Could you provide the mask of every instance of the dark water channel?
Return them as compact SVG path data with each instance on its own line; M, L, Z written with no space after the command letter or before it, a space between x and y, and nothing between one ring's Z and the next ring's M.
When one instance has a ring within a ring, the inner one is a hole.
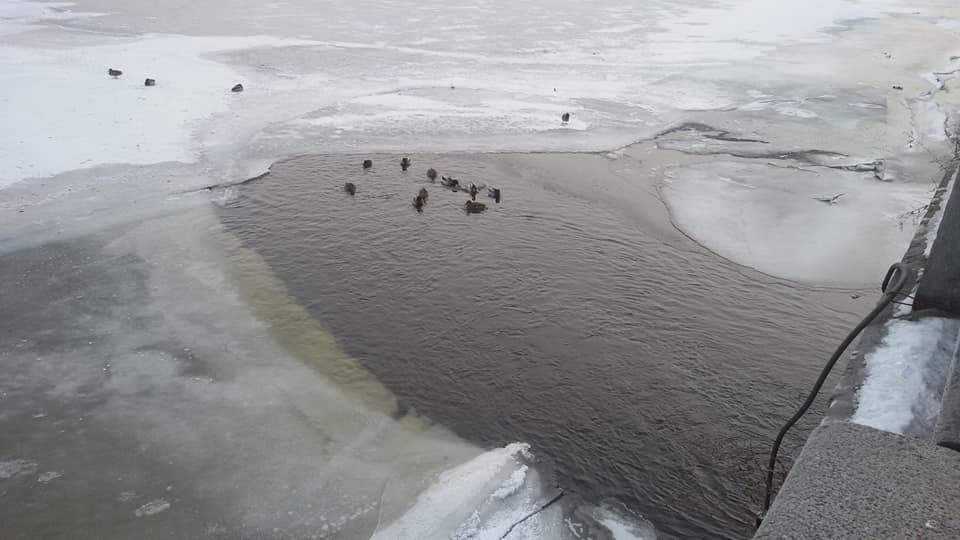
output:
M554 462L560 485L590 501L616 500L651 520L665 537L743 537L752 533L751 498L759 493L760 463L779 424L793 411L837 341L871 300L850 301L848 293L807 289L745 271L686 240L654 233L623 209L629 200L614 205L553 183L542 167L552 156L414 156L414 168L402 174L393 157L375 157L376 166L365 173L350 156L307 156L277 164L267 178L236 188L236 197L221 210L221 220L250 247L260 253L297 298L334 334L342 347L380 378L409 408L486 447L525 440L537 455ZM498 205L481 193L488 211L470 216L462 210L468 196L426 182L426 166L503 188L503 202ZM423 213L416 213L410 200L422 186L431 192ZM358 185L354 198L341 189L347 180ZM599 166L593 183L612 173ZM794 449L803 439L797 435L787 445Z

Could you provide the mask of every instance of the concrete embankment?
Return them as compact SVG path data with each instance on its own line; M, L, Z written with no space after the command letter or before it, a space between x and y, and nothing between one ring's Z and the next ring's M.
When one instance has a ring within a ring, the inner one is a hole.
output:
M835 391L825 420L813 431L780 490L755 538L879 538L883 537L950 538L960 537L960 489L960 451L960 377L957 360L958 334L960 330L960 188L957 181L960 165L955 161L947 171L931 200L902 262L915 271L906 286L909 294L900 295L864 332Z

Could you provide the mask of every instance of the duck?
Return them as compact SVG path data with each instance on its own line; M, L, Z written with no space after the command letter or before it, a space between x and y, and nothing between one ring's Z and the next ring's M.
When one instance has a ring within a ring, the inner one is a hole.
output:
M562 124L563 123L565 124L569 122L570 118L570 113L566 112L561 115Z
M231 91L235 93L242 92L244 91L244 86L240 83L238 83L232 87Z
M498 203L500 202L501 194L501 190L498 188L489 188L487 189L488 193L488 197L492 198Z
M367 169L372 168L373 164L372 160L368 159L367 159L362 162L362 165L363 169Z
M442 185L452 188L456 191L459 187L459 181L452 177L442 176L441 181Z
M419 192L417 197L422 199L426 201L429 195L428 191L424 188L421 188Z
M144 82L144 86L149 87L155 86L156 84L156 80L151 78L146 78Z
M355 184L348 182L344 184L344 191L348 194L352 196L355 195L356 189L356 188Z
M487 209L485 204L472 201L466 201L464 207L467 214L484 212Z
M413 202L413 206L418 212L422 212L424 206L426 202L426 199L418 195L418 196L414 197Z
M476 200L476 196L479 191L479 190L476 185L471 183L469 188L469 192L472 200L474 201Z
M429 168L426 174L428 178L431 182L435 182L437 177L437 171L433 168Z
M401 160L401 167L403 171L405 171L410 167L411 163L410 159L404 156Z
M108 75L114 78L119 78L123 73L121 70L110 68L108 68Z

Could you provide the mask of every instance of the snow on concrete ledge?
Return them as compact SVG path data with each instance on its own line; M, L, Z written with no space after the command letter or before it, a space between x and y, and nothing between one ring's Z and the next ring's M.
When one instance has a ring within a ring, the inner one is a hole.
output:
M886 334L879 345L865 356L865 380L858 393L856 409L852 417L852 422L903 435L932 428L939 414L944 381L956 350L958 326L956 321L938 317L929 317L919 320L894 319L885 324Z

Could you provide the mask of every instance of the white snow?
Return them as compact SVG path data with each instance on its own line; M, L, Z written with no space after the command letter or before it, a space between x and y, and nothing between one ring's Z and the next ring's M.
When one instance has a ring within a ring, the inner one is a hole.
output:
M937 317L930 317L915 321L894 318L885 325L886 334L878 347L865 355L865 379L858 393L856 410L852 417L852 422L900 434L916 423L931 425L939 413L942 388L938 390L936 385L942 386L943 377L930 375L942 371L942 365L947 364L955 351L956 335L956 326L949 320ZM953 332L953 341L944 345L942 337L948 332Z
M657 537L656 531L651 524L641 519L625 517L622 512L616 510L609 506L602 506L594 509L590 512L591 516L607 529L614 540L655 540Z
M75 5L71 2L40 2L29 0L5 0L0 6L0 36L14 34L41 27L41 23L51 23L101 16L99 13L69 11L68 8Z
M538 474L523 463L529 452L529 445L516 443L505 447L488 451L465 463L444 472L421 493L412 507L395 521L374 533L373 539L455 539L498 540L516 523L548 501L556 493L542 486ZM559 538L564 527L557 505L526 520L511 531L510 537L516 539Z
M0 67L4 84L0 85L0 107L4 107L4 122L18 128L0 130L0 188L24 178L50 176L62 172L112 163L149 164L173 161L192 163L198 159L200 151L194 143L199 121L229 110L232 104L250 98L243 94L233 94L229 89L243 78L234 69L204 57L215 53L252 47L283 46L303 43L264 37L222 38L171 36L145 36L136 39L118 38L107 44L68 48L0 47ZM106 72L108 67L121 69L124 73L120 79L111 79ZM142 84L147 76L158 81L156 87L146 87ZM255 94L259 91L254 86L249 91Z

